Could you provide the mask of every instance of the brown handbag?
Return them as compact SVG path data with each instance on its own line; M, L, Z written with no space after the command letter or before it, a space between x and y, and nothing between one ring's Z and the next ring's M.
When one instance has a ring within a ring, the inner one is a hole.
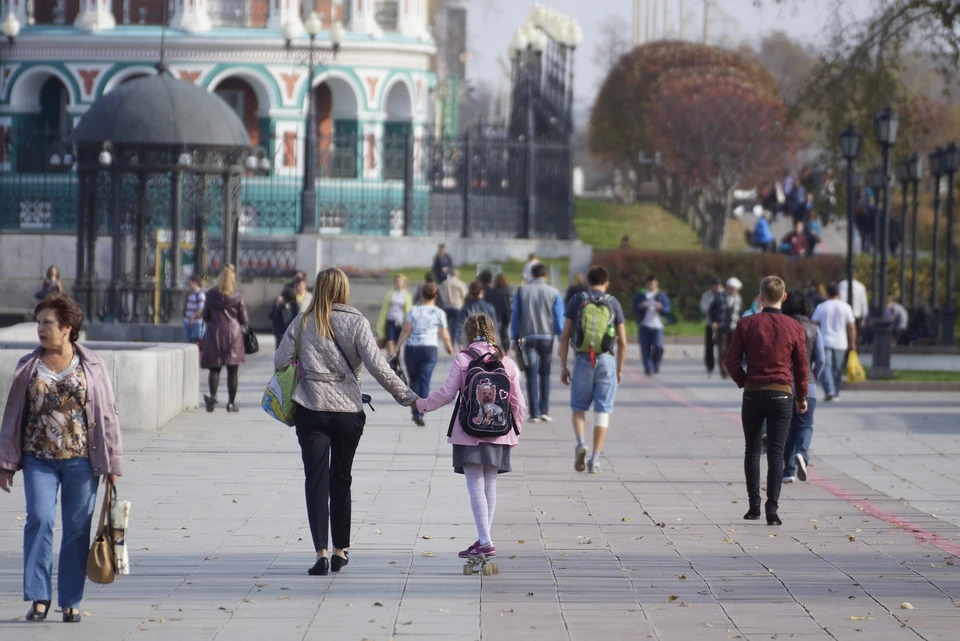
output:
M87 578L93 582L100 584L110 584L115 580L116 570L115 563L112 521L109 517L111 501L114 497L115 489L113 483L107 481L97 532L88 554L87 565Z

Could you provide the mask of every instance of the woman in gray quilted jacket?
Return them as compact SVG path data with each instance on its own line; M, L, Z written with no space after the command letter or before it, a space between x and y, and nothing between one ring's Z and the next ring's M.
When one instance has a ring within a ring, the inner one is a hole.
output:
M291 322L275 355L275 367L279 370L290 364L295 356L297 333L302 331L299 358L303 371L292 398L297 405L295 425L304 465L307 512L316 553L316 562L308 572L312 575L327 575L330 569L337 573L348 561L347 550L350 541L352 464L365 424L359 376L360 364L364 365L373 378L403 406L413 405L419 397L395 375L379 349L369 322L358 310L348 306L349 280L343 271L331 267L317 275L312 303ZM328 523L334 545L332 558L328 556Z

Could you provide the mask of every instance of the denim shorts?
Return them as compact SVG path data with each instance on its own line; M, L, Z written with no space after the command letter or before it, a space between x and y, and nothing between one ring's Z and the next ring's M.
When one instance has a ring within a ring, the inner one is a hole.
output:
M388 320L386 324L386 333L385 340L392 342L397 342L402 330L402 322L401 324Z
M614 400L617 389L616 362L615 356L605 353L597 356L595 367L591 368L589 354L578 354L575 359L572 374L570 406L573 411L586 411L590 409L592 404L594 411L600 413L612 413L614 405Z

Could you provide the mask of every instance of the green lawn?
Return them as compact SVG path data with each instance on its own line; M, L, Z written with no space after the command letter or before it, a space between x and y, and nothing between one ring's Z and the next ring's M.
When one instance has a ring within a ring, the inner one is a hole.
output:
M695 250L701 248L692 227L657 206L645 204L619 204L579 199L575 202L575 226L579 239L596 250L607 250L619 247L622 236L629 235L631 247L643 249L681 250Z
M952 371L909 370L895 370L890 380L924 382L960 382L960 372ZM869 374L869 368L865 367L865 371Z

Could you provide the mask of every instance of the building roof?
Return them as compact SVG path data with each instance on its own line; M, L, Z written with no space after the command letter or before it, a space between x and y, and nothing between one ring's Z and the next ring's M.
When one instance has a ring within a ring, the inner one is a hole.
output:
M174 78L167 73L132 80L118 87L95 102L86 112L74 130L72 138L76 144L101 144L107 141L119 146L184 146L189 148L204 147L244 147L250 144L245 127L231 107L217 95L186 81Z

